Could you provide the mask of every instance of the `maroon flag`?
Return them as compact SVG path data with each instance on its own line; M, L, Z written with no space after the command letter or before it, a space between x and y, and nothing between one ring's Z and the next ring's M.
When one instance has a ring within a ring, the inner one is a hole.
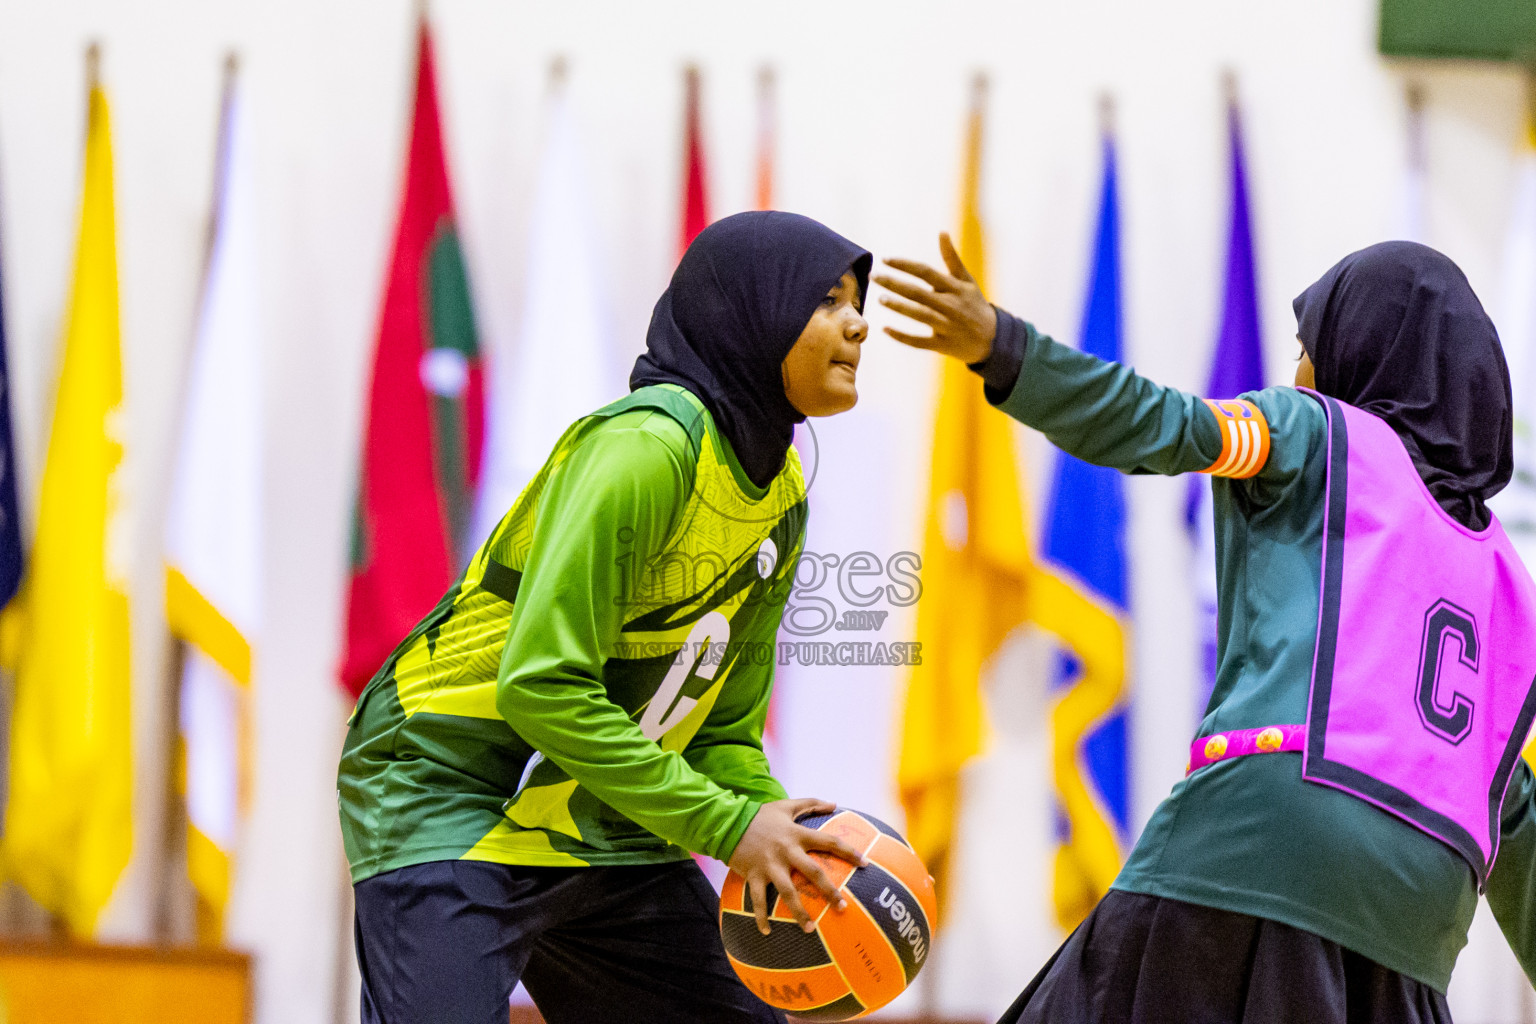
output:
M482 367L466 272L457 235L441 136L431 36L424 19L418 31L416 86L407 172L379 324L355 512L345 646L339 677L355 696L397 644L442 595L458 571L468 547L473 498L480 470L484 423Z

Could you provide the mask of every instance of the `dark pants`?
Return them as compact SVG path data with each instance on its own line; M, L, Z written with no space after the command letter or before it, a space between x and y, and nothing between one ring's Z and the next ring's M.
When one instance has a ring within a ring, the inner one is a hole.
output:
M1149 895L1111 890L1062 946L1000 1020L999 1024L1430 1024L1452 1024L1445 997L1433 989L1310 932L1274 921Z
M693 861L656 865L565 869L512 866L472 861L441 861L406 867L370 878L355 885L357 954L362 977L362 1024L507 1024L509 996L520 978L548 1024L627 1024L701 1022L715 1024L783 1024L783 1014L764 1005L737 979L724 953L717 924L718 896Z

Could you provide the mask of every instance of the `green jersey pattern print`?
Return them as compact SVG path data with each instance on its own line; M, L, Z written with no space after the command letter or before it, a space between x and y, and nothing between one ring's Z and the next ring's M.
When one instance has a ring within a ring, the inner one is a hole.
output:
M760 804L785 796L769 771L761 740L773 675L776 634L804 539L807 502L796 450L766 489L753 486L698 399L680 387L647 387L572 425L454 586L394 651L361 695L351 721L337 782L343 834L354 881L410 864L459 858L544 867L652 863L684 858L691 851L727 858Z

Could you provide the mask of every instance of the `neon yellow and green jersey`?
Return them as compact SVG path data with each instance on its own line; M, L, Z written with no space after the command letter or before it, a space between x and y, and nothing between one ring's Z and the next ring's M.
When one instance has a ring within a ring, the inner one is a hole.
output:
M339 771L340 818L353 881L423 861L465 859L534 866L641 864L684 859L690 850L726 860L761 804L786 796L769 771L761 740L773 675L776 633L804 538L807 501L796 450L766 488L753 486L698 398L680 387L646 387L572 425L454 586L398 647L366 687L353 713Z

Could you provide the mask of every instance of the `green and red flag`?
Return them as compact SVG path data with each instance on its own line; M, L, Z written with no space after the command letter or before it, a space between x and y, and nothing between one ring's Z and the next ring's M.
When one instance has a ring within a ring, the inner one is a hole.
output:
M381 312L371 380L367 426L356 499L345 647L339 675L344 686L356 695L393 649L450 585L468 551L475 490L479 479L484 427L482 365L465 266L457 235L442 139L431 36L425 19L419 24L415 94L408 161L398 223Z

